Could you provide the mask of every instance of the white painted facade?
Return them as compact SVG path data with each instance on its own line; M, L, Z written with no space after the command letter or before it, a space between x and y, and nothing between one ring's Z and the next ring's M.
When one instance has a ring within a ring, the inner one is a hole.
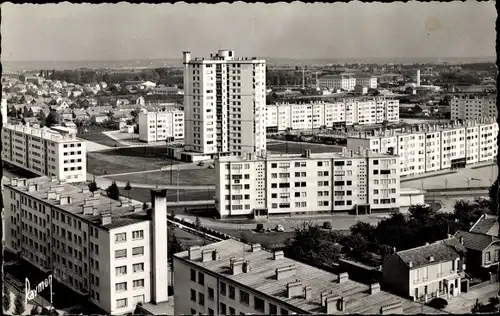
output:
M83 140L76 138L75 134L62 134L47 128L32 127L28 126L7 124L3 126L2 135L2 159L8 163L26 170L38 175L54 176L59 180L64 180L68 182L86 182L86 145Z
M221 218L237 216L258 216L263 214L274 215L325 214L354 210L357 206L370 204L371 209L390 209L399 207L399 157L373 153L361 148L362 154L346 150L342 153L311 154L308 150L302 155L276 155L264 157L249 156L245 157L221 157L215 161L216 179L216 207Z
M149 112L141 112L139 115L139 140L146 142L153 142L164 141L168 139L178 140L184 138L184 113L182 110L171 108L173 109L167 108L167 111Z
M167 258L166 203L152 211L152 218L144 214L141 204L131 205L112 200L99 193L93 195L86 188L82 189L69 184L45 177L28 180L24 179L12 179L10 184L5 185L5 219L8 224L5 234L5 246L7 250L20 254L22 258L45 273L51 272L56 281L70 288L80 295L88 295L90 302L112 315L119 315L134 311L138 302L163 302L167 300ZM152 223L158 222L159 227L153 227ZM158 269L166 272L158 274Z
M335 90L340 89L346 91L354 91L355 86L358 85L372 89L376 89L378 85L378 78L374 76L357 76L346 74L340 75L328 75L318 78L317 83L317 87L324 89Z
M266 109L266 61L253 58L235 58L233 50L219 50L217 54L213 55L209 58L191 58L191 52L184 52L184 89L185 151L213 155L217 153L224 155L239 155L250 152L261 152L266 150L266 123L265 119Z
M442 126L434 125L420 125L414 128L399 131L389 130L377 132L373 136L363 133L348 135L347 146L351 150L360 146L368 148L372 151L384 153L391 152L401 157L401 168L400 172L402 176L412 175L451 168L480 162L491 161L496 158L498 148L496 144L498 131L498 125L494 118L483 118L479 120L468 120L463 125L455 121Z
M2 97L1 102L1 107L2 123L3 125L7 124L8 120L8 112L7 99L6 99Z
M371 98L349 98L333 102L319 102L300 104L295 104L283 103L266 106L266 127L279 131L284 131L288 129L297 130L305 130L318 129L322 127L331 127L337 124L344 124L350 126L354 124L364 125L381 124L385 121L392 123L399 122L399 100L382 97L375 97Z
M479 119L483 117L497 117L498 113L496 101L496 94L484 95L477 95L461 94L457 95L451 99L451 119Z

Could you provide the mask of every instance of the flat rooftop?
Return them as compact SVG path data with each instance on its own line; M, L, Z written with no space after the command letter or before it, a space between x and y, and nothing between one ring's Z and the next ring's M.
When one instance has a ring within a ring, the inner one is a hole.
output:
M384 291L372 294L369 291L370 286L349 279L341 283L337 282L339 275L322 270L285 257L274 260L272 253L264 250L252 251L251 246L231 239L200 247L203 250L217 250L219 255L217 260L203 262L199 260L189 260L189 251L184 251L173 255L183 261L186 261L204 270L217 274L223 279L227 279L249 289L263 294L294 308L299 312L311 314L325 314L326 310L321 305L321 293L331 291L338 294L344 298L346 309L342 312L336 312L336 314L379 314L381 306L401 302L404 314L445 314L440 311L400 297ZM305 300L304 296L288 298L286 289L288 283L296 282L297 280L301 282L301 286L311 286L311 298ZM230 272L230 258L243 258L250 263L251 271L234 275ZM277 280L275 276L276 269L293 265L297 268L294 275Z
M12 124L8 123L3 125L3 128L10 130L14 132L18 132L26 134L48 140L54 141L60 143L84 142L84 140L77 138L74 134L68 135L69 134L64 134L55 130L50 129L46 127L38 127L26 125L18 124Z
M78 217L83 220L106 229L111 229L129 225L149 220L146 212L142 210L142 204L136 203L132 205L127 203L114 200L107 197L104 192L100 190L93 193L88 191L87 184L76 185L58 181L45 176L32 179L11 179L5 186L52 206ZM106 225L101 225L101 212L105 213L111 211L111 223ZM89 214L84 214L83 209L83 205L92 205L92 212ZM49 192L56 192L49 200ZM33 186L30 193L30 186Z
M266 156L262 156L252 155L252 157L246 156L229 156L219 157L219 161L223 163L226 162L231 162L262 161L275 161L279 162L288 161L318 160L339 159L374 158L389 158L398 157L395 155L390 155L386 153L379 153L371 151L367 149L363 149L357 152L346 150L343 152L334 152L312 153L306 157L305 154L269 154Z

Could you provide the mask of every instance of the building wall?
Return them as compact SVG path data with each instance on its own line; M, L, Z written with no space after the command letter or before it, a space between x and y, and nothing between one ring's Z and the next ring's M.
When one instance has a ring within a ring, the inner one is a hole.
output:
M382 282L383 286L391 290L391 292L405 296L409 295L410 283L410 272L408 268L400 258L396 255L393 255L386 258L383 262L383 275Z
M418 294L419 298L425 294L425 288L427 285L427 294L430 295L439 291L439 284L441 281L441 291L444 291L444 279L457 278L458 282L454 286L456 289L453 295L457 295L460 293L461 285L461 281L458 272L459 264L460 260L456 259L454 269L452 271L452 261L439 263L416 269L412 269L410 272L410 288L409 295L415 297L416 289L418 289ZM447 291L451 291L449 287Z
M495 117L498 115L496 104L496 95L480 96L482 95L459 95L452 98L451 103L451 119L479 119L486 116Z
M3 127L2 136L2 159L9 163L38 175L54 176L59 180L64 180L68 182L82 182L86 181L86 149L85 142L73 136L62 136L61 134L39 128L16 125L7 125Z
M399 207L399 157L376 158L358 157L345 158L321 157L300 158L296 156L284 156L279 160L276 156L269 160L250 157L245 159L223 160L216 160L216 206L221 217L234 216L252 216L255 210L266 209L269 214L287 214L328 213L336 211L344 212L353 209L358 205L371 204L371 209L387 209ZM380 170L388 170L389 174L381 174Z
M2 98L1 101L1 110L2 120L2 124L6 124L8 120L8 112L7 103L7 99Z
M184 138L184 113L179 110L169 110L162 112L155 112L139 113L139 140L147 142L153 142L164 141L170 138L177 140Z
M500 243L496 242L491 245L483 251L482 258L482 266L486 267L494 265L498 265L499 257Z

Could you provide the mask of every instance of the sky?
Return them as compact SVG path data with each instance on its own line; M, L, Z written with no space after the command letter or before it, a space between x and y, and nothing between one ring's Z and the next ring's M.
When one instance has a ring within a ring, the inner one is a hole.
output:
M196 56L204 57L220 49L234 49L237 56L288 58L392 58L396 57L439 58L490 57L496 56L495 43L496 38L495 23L497 15L494 2L457 1L449 3L436 2L428 3L364 3L358 2L326 4L281 3L277 4L247 4L239 2L232 4L188 4L184 3L152 5L148 4L135 5L126 3L97 5L68 3L36 5L3 3L1 7L2 61L40 61L161 59L180 58L183 50L190 50Z

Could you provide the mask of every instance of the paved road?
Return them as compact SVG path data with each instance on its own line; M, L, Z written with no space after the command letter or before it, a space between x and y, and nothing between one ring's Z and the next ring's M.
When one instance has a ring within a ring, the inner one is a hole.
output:
M472 306L473 306L478 298L480 302L487 304L490 297L496 297L498 292L498 283L494 283L492 284L488 284L479 288L474 289L467 293L463 293L459 296L448 298L448 306L444 310L451 313L456 314L470 314Z

